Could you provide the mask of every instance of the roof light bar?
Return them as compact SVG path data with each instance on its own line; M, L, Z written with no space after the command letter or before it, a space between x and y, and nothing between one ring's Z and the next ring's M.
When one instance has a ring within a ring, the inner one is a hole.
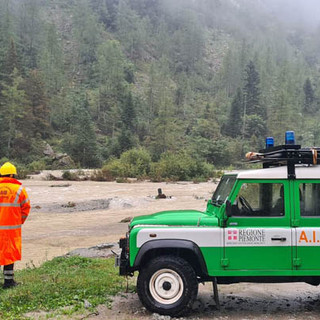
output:
M269 147L274 147L274 138L272 137L267 137L266 140L266 149L271 148Z
M295 135L294 131L286 131L285 136L285 144L288 145L295 145Z
M314 165L320 165L320 148L315 147L309 148L301 148L301 145L296 145L295 142L294 131L287 131L285 135L285 145L273 146L273 137L266 137L266 149L261 150L258 152L248 152L245 157L252 163L260 162L263 164L263 168L267 168L279 166L287 166L288 170L288 179L295 179L295 165L299 164Z

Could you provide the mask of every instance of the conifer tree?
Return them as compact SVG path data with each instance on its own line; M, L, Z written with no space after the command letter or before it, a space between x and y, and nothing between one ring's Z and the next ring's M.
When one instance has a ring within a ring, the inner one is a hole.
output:
M237 92L232 102L228 121L226 125L225 130L226 134L234 138L241 135L241 133L243 126L242 118L243 112L243 99L242 92L240 88L238 88Z
M6 58L4 63L3 72L3 79L7 84L11 84L12 82L11 76L13 75L17 75L20 70L20 65L18 59L18 57L14 40L11 37L10 41L10 45L6 54ZM14 70L16 70L15 74Z
M121 114L121 118L124 129L125 128L129 130L133 130L134 128L135 121L136 115L135 107L133 99L131 92L129 92L126 97L122 107Z
M303 110L307 113L313 113L315 110L315 95L314 90L311 83L310 78L307 78L305 82L303 87L304 95L304 101Z
M196 71L199 65L204 53L204 44L203 29L196 16L192 11L185 10L180 14L182 15L180 23L179 28L173 35L173 42L171 54L173 62L175 63L176 72L185 72L189 74Z
M260 81L259 73L256 70L255 64L251 60L247 66L245 71L246 73L245 81L245 85L243 90L244 100L243 131L244 136L249 137L253 135L257 137L264 136L266 131L266 111L261 104L260 99L261 92L259 87Z
M134 143L132 135L132 132L124 128L122 128L122 129L119 136L118 137L118 148L117 152L120 154L134 147Z
M26 80L24 86L23 85L31 109L32 117L32 125L33 137L38 135L43 138L47 138L49 134L50 130L49 121L49 111L47 103L47 98L45 94L44 84L42 78L37 70L34 70L30 72L29 76Z
M11 12L11 1L9 0L4 0L0 1L0 80L2 80L2 72L1 68L6 66L5 61L10 44L13 38L15 37L13 25L13 18ZM12 69L10 73L14 70Z
M133 60L140 59L144 57L145 49L146 42L148 38L148 29L150 28L148 20L145 18L140 18L136 11L132 10L130 7L130 1L124 0L119 1L117 16L117 33L120 40L128 56Z
M74 36L78 43L78 54L79 62L90 66L90 64L96 61L96 54L97 48L101 40L101 27L97 20L97 18L88 4L88 2L84 0L79 0L75 9L73 20L73 32Z
M40 12L41 0L25 0L21 2L18 8L19 15L18 16L18 26L19 38L21 50L21 54L25 65L29 68L33 69L37 67L37 62L38 48L40 43L40 39L41 25L42 21L40 18Z
M121 152L123 152L130 149L134 146L134 130L136 117L136 113L134 103L131 92L129 92L122 106L121 115L121 131L118 140L119 147Z
M25 91L21 89L21 85L23 81L22 77L19 74L17 69L14 69L12 75L10 75L10 79L12 79L12 84L3 84L2 96L3 98L1 102L0 108L0 114L3 120L1 127L4 129L4 136L1 138L6 141L6 154L9 158L13 142L17 135L19 131L19 127L18 125L19 119L22 119L26 113L27 109L24 107L27 105L27 101Z
M99 20L100 23L101 21L104 25L108 26L107 25L110 17L106 3L106 0L91 0L91 5L94 11L98 14Z
M81 101L79 105L75 105L72 110L73 114L74 128L73 127L74 139L71 148L72 149L67 151L71 152L73 159L78 162L84 167L97 167L100 163L98 152L98 149L94 127L92 120L87 108L87 101Z
M44 42L42 52L41 50L40 60L39 64L42 71L46 89L49 96L56 94L61 88L65 82L64 58L61 46L62 44L59 39L55 25L50 24L46 29L46 38Z
M120 46L119 42L115 40L110 40L100 44L97 51L98 57L95 67L97 76L97 82L98 88L96 94L97 98L95 100L93 110L93 117L97 123L98 127L103 133L108 134L114 137L120 116L120 103L124 98L128 91L127 88L127 83L125 79L125 70L127 63Z
M259 86L260 82L260 78L253 61L250 61L245 70L246 74L245 81L245 85L243 91L244 91L246 108L246 114L250 115L254 114L262 116L262 108L260 104L260 94L261 94Z

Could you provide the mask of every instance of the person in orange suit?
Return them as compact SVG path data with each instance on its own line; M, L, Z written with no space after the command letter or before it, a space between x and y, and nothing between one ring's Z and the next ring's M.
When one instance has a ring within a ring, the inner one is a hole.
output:
M16 167L8 161L0 167L0 265L4 266L4 283L3 288L6 289L16 286L17 284L14 280L14 262L21 259L21 227L28 217L30 210L30 201L27 193L20 182L15 179L17 172Z

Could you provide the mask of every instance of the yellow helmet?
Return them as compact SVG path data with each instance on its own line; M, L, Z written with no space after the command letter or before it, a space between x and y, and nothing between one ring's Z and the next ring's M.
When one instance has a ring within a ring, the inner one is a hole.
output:
M0 169L0 175L2 176L14 174L16 175L17 173L16 167L12 164L9 162L7 162L3 164Z

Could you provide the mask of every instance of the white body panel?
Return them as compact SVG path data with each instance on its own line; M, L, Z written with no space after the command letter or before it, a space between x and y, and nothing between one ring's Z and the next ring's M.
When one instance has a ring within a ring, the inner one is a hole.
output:
M237 175L237 179L288 179L287 166L277 167L260 169L241 171L236 171L227 173L225 174ZM302 166L296 165L295 170L296 175L296 179L320 179L320 165L311 166L301 165Z
M288 228L215 228L199 227L195 228L191 227L169 227L167 228L145 228L138 232L137 239L137 247L139 248L146 242L154 240L174 239L179 240L188 240L193 242L200 247L250 247L288 246L292 246L292 239L295 238L292 234L292 229ZM272 238L285 238L285 241L276 240L272 240Z
M181 240L189 240L194 242L200 247L222 247L223 243L222 228L217 228L195 227L197 228L189 227L170 227L168 228L149 228L143 229L138 233L137 238L137 247L141 247L145 242L152 240L174 239Z

